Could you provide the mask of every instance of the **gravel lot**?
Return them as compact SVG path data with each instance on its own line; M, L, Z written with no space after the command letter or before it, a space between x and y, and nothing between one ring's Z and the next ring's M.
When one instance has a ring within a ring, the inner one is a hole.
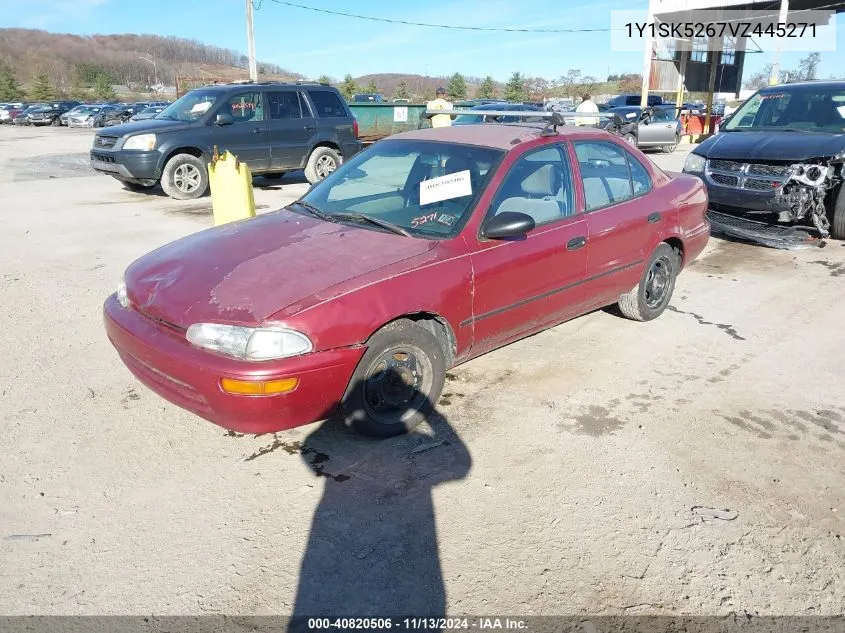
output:
M159 195L132 193L86 167L91 130L1 128L0 133L0 194L2 206L0 305L0 399L4 452L0 465L0 603L3 614L284 614L326 603L339 614L446 611L450 614L838 614L845 604L845 387L843 383L845 243L830 241L824 249L777 251L713 239L706 254L680 276L671 310L654 322L638 325L601 310L453 369L439 408L442 417L414 435L381 442L355 437L329 421L269 437L234 436L169 404L142 387L123 366L104 335L100 307L131 260L166 242L211 225L209 199L179 203ZM307 189L302 178L290 177L266 187L256 178L256 201L261 209L276 209ZM679 169L688 146L670 156L651 154L663 166Z

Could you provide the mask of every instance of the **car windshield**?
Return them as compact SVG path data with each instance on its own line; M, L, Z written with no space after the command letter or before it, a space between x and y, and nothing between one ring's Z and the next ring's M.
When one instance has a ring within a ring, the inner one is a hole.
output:
M486 186L493 171L505 154L503 150L458 144L412 140L384 140L359 153L307 193L300 201L334 221L352 222L368 229L381 230L374 222L361 218L362 214L416 236L433 238L449 236L456 233L468 218L475 201Z
M164 109L156 118L189 122L197 120L210 110L218 99L219 91L207 90L194 90L181 97Z
M739 108L721 129L725 131L794 130L816 132L839 133L845 132L845 88L819 85L803 85L768 88L756 93Z

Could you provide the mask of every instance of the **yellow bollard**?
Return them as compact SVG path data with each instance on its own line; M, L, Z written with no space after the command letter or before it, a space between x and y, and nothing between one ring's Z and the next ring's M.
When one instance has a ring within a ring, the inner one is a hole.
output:
M246 163L240 162L237 157L227 151L220 155L215 145L212 160L208 167L214 222L215 226L238 220L254 217L256 214L251 173Z

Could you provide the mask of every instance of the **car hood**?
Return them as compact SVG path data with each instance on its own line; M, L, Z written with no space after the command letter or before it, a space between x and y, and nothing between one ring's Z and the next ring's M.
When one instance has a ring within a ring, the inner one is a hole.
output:
M190 126L192 124L182 121L175 121L155 119L140 121L133 121L115 126L109 128L108 136L120 136L147 132L152 133L158 133L181 130ZM119 115L121 111L116 111L113 115ZM105 114L109 117L109 112Z
M343 282L424 253L436 247L436 242L323 221L283 209L256 217L203 231L166 245L138 259L127 268L125 278L129 299L138 309L149 316L183 328L198 322L221 322L250 325L261 323L282 309Z
M746 160L799 161L835 155L845 151L845 135L804 132L764 131L745 131L741 132L722 132L705 140L694 151L707 158Z

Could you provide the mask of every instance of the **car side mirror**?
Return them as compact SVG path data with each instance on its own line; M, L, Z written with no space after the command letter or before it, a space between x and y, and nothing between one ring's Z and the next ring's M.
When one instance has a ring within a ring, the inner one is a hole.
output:
M534 219L529 215L519 212L503 212L493 216L486 221L482 228L482 235L487 238L492 239L499 239L522 236L534 229L536 225Z
M225 113L221 113L216 115L215 121L215 125L230 125L234 123L234 118L229 114Z

